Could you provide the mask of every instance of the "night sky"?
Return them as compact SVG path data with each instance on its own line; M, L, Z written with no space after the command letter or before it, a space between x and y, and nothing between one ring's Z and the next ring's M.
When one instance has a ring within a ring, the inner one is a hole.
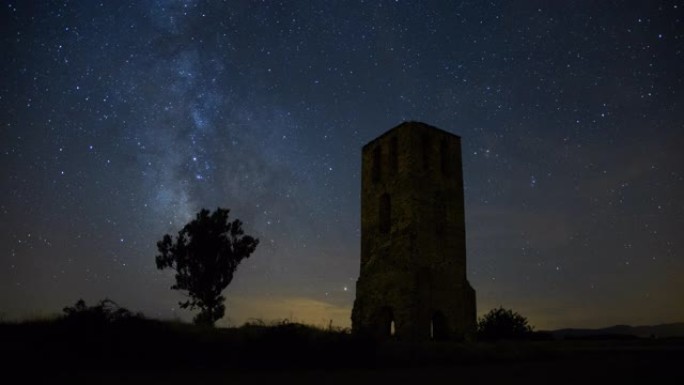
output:
M0 321L54 316L81 297L89 303L108 297L128 308L154 318L191 320L193 313L177 308L182 295L171 290L173 273L155 269L156 242L166 233L175 234L201 208L227 207L261 243L254 254L240 265L227 291L227 313L219 325L239 325L251 318L292 320L319 325L349 326L360 257L360 165L362 145L405 120L422 121L462 136L469 280L477 292L478 315L500 305L523 313L537 329L684 322L684 3L677 1L441 1L339 1L107 1L3 1L0 13L2 29L0 247Z

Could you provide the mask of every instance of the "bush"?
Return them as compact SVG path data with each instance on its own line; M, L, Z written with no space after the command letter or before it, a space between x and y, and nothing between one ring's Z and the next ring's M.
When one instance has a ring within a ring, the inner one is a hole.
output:
M477 329L478 339L491 341L496 340L501 340L505 339L512 340L529 339L532 335L533 328L528 323L527 319L519 314L509 309L500 307L490 311L478 320Z
M113 323L132 319L143 318L142 313L135 314L125 308L119 306L112 300L107 298L101 301L96 305L88 307L83 299L79 299L74 306L62 308L65 314L64 319L69 322L81 323L95 325L100 325Z

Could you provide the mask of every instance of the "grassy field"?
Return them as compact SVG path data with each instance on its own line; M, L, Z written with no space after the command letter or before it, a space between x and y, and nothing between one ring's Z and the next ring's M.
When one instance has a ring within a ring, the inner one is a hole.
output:
M684 383L684 339L652 339L572 341L514 341L490 343L433 343L411 344L399 341L377 342L358 339L341 330L324 330L286 322L273 325L250 325L228 329L209 329L181 323L155 321L142 318L131 318L116 322L58 319L46 321L0 324L1 359L6 375L23 382L54 383L88 382L93 383L146 383L183 384L210 381L214 383L393 383L490 383L508 381L535 383Z

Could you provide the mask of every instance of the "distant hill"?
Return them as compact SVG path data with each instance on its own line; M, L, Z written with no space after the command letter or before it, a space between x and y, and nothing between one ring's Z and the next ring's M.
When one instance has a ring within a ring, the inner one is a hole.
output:
M680 323L672 323L656 325L642 326L617 325L609 327L597 329L571 329L573 328L555 330L549 332L557 339L573 339L598 338L602 337L611 338L627 338L631 337L646 338L657 338L684 337L684 322Z

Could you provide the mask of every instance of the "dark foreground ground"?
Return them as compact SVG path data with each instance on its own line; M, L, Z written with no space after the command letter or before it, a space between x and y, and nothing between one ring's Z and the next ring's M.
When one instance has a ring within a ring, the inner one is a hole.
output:
M96 324L59 320L55 321L0 325L0 383L200 384L256 383L343 384L465 383L559 383L684 384L684 339L644 339L569 341L528 341L485 343L439 343L411 344L395 341L380 343L355 338L341 331L326 331L295 324L268 326L253 325L232 329L201 329L188 325L145 320L131 320L116 324Z

